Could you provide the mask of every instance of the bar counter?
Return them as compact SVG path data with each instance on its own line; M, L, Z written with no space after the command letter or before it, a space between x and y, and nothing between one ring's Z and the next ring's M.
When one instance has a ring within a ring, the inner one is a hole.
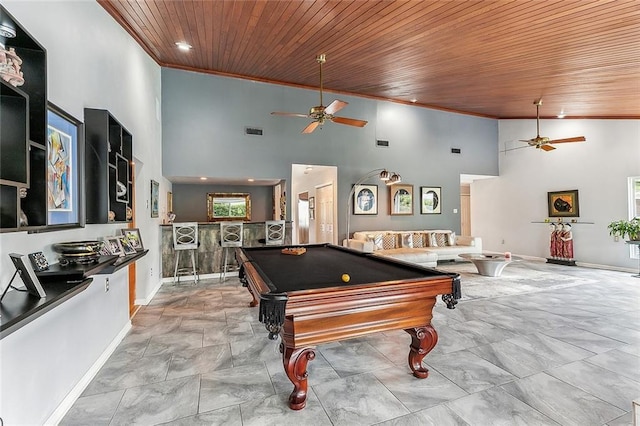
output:
M220 244L220 222L198 222L198 235L199 247L197 251L197 262L200 275L212 274L221 272L224 252ZM163 278L173 277L175 264L175 252L173 248L173 233L171 224L161 224L162 274ZM265 222L244 222L243 231L243 247L252 247L264 245L265 233ZM285 221L285 244L291 244L292 221ZM191 269L190 256L182 254L180 260L180 268ZM229 259L235 262L234 251L230 248Z

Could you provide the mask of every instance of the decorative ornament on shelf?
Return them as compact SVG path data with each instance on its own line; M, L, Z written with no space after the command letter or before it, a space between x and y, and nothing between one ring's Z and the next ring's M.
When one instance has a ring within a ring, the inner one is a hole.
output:
M24 83L23 73L20 69L22 64L22 60L16 53L14 48L12 47L7 50L3 45L0 45L0 77L14 87L22 86Z
M127 194L127 189L126 185L119 181L117 181L116 184L117 187L116 192L117 197L122 197Z
M108 221L111 222L115 221L116 216L114 211L109 210L108 213Z
M126 220L132 220L133 216L133 213L131 208L127 206L126 209Z

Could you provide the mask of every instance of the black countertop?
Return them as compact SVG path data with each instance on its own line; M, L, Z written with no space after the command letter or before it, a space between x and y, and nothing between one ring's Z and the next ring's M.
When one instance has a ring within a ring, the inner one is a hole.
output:
M49 269L36 274L46 294L45 298L39 298L27 292L12 290L8 291L0 303L0 339L10 334L86 289L92 281L90 276L98 274L111 274L134 262L145 255L149 250L144 250L134 254L122 257L114 256L101 256L96 263L84 264L73 264L63 267L58 263L50 265Z

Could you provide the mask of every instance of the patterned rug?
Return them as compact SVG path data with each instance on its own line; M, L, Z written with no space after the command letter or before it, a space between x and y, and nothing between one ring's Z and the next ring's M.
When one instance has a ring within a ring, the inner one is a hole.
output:
M571 275L562 273L562 269L567 267L548 266L544 263L523 261L509 265L503 270L501 277L490 277L479 275L475 266L469 262L460 262L439 264L437 269L448 272L456 272L461 275L462 291L462 300L480 299L531 293L576 286L595 282L597 280L576 276L574 269Z

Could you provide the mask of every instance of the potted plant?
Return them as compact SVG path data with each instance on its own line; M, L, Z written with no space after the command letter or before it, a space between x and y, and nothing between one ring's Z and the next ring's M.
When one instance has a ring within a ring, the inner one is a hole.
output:
M640 217L636 217L630 220L620 220L611 222L608 226L609 231L611 236L625 238L625 236L629 236L629 240L637 241L635 240L640 240Z

